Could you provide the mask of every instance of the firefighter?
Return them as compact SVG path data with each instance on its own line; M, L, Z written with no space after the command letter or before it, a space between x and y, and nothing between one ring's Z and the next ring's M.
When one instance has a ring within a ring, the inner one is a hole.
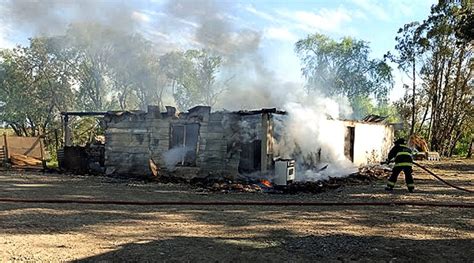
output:
M405 146L406 141L401 138L394 142L395 146L389 151L388 157L385 163L395 162L395 166L392 170L392 174L389 178L385 190L392 191L396 183L398 176L402 171L404 172L406 184L409 192L414 192L414 180L412 174L413 170L412 169L413 162L412 151L406 144Z

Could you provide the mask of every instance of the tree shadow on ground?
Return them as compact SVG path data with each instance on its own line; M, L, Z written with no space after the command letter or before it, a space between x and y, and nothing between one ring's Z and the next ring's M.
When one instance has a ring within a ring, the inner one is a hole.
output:
M54 234L65 233L73 231L84 230L89 226L113 224L123 224L124 222L136 220L145 220L159 219L156 216L152 217L142 213L125 208L121 209L117 207L78 205L33 204L0 204L0 226L0 233L17 234ZM8 211L5 216L1 214Z
M471 173L474 171L474 162L457 162L455 163L423 163L422 165L427 167L429 169L438 169L452 171L468 172Z
M17 234L52 234L79 231L89 231L89 227L116 225L128 226L132 224L149 224L170 222L179 224L186 223L204 224L228 232L238 232L247 227L253 227L252 232L256 233L261 231L257 228L290 228L292 224L304 223L329 229L335 229L341 226L379 227L390 229L392 223L418 225L425 227L435 227L439 229L452 229L466 232L471 227L470 218L465 216L466 210L449 208L452 219L446 219L443 213L447 208L391 207L348 206L322 207L310 207L288 206L279 207L255 206L163 206L156 207L144 206L95 205L47 204L0 204L0 233ZM163 228L156 228L155 231L163 231Z
M313 235L305 236L294 236L291 232L281 230L269 232L266 236L254 238L223 238L189 237L176 236L161 240L145 240L138 242L125 244L112 251L77 260L77 262L90 262L105 261L120 262L124 261L131 262L277 262L345 262L352 261L375 262L468 262L474 258L473 247L473 240L465 239L441 240L419 240L396 238L388 238L377 236L334 235L318 236Z

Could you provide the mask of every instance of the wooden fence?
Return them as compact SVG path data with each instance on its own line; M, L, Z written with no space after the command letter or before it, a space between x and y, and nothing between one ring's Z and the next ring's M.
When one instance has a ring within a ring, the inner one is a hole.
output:
M12 155L20 155L34 158L43 161L44 159L44 149L43 147L44 143L42 137L31 137L9 136L5 134L0 138L0 165L10 160Z

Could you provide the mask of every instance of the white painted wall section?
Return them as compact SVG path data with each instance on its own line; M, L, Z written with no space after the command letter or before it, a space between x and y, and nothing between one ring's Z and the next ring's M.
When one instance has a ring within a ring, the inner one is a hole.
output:
M355 166L367 165L365 164L376 163L385 160L394 140L394 128L390 125L355 123L354 162Z
M344 121L332 120L326 120L324 126L321 126L325 128L319 130L320 141L322 142L321 149L322 149L321 156L321 161L325 162L331 160L342 161L347 159L344 154L345 134L346 126Z

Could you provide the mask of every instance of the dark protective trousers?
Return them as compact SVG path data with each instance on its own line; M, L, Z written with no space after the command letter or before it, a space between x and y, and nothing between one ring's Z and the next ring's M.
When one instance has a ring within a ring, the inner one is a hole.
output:
M406 184L408 188L409 189L414 189L414 180L412 174L413 170L411 166L396 166L392 169L392 173L388 180L387 186L391 188L393 188L395 185L397 181L399 175L403 170L405 177Z

